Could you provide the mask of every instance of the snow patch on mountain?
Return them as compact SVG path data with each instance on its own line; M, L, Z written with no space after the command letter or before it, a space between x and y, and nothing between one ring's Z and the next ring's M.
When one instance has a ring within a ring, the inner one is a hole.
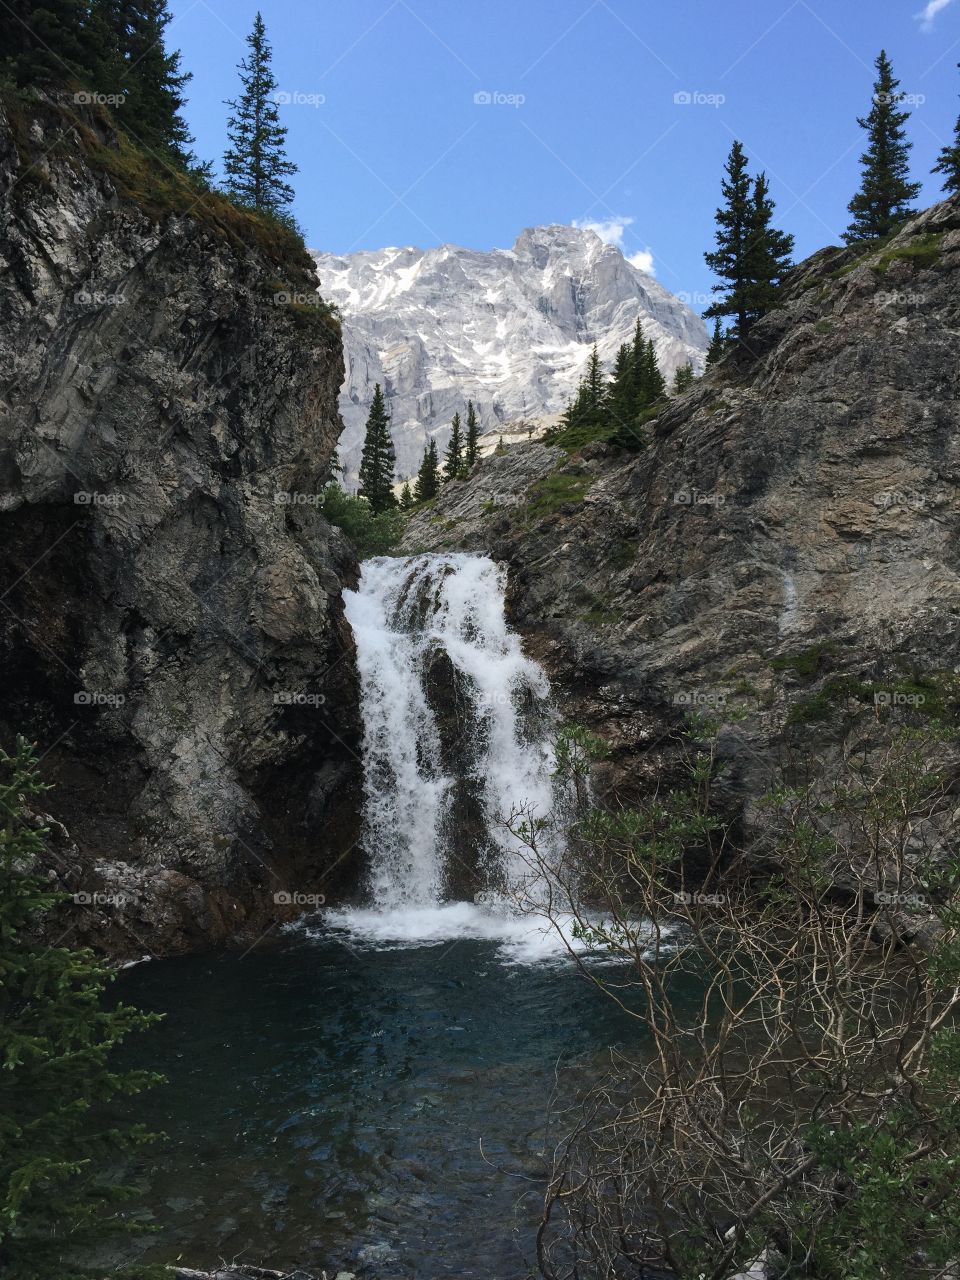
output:
M631 340L638 316L667 376L689 360L700 372L709 337L701 318L590 228L555 225L523 230L512 249L485 252L445 245L427 250L394 247L342 256L315 252L322 296L339 306L343 319L346 377L339 402L345 426L339 449L348 482L355 476L375 382L384 386L400 477L416 472L428 436L445 446L452 416L474 400L484 432L499 431L505 424L557 415L574 393L595 341L608 368L621 344Z

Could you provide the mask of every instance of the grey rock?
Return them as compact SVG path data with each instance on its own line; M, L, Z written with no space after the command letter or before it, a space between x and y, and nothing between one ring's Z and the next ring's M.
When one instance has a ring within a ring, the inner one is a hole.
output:
M829 682L842 675L868 683L902 680L912 672L953 678L960 670L960 364L956 352L960 305L960 199L953 198L916 217L881 254L829 249L798 266L784 285L781 307L762 321L747 349L731 355L669 404L635 454L597 443L568 458L535 443L512 445L504 455L482 460L469 481L445 485L438 499L414 517L406 534L406 548L483 550L509 565L511 611L532 652L546 664L567 713L591 725L614 744L609 781L627 788L669 780L673 742L687 712L700 710L722 722L720 745L726 764L720 791L750 829L760 821L756 805L784 752L841 752L850 716L859 713L858 732L869 732L875 708L831 701ZM787 710L822 694L830 714L809 726L788 723ZM775 659L823 654L802 679ZM548 477L555 493L571 487L572 500L538 503ZM930 234L939 236L933 255L915 255Z
M316 778L353 769L356 734L352 638L343 618L340 588L358 572L352 549L318 512L314 497L327 475L341 425L336 402L344 368L336 325L310 323L273 299L280 272L310 281L310 260L278 262L267 247L241 243L200 210L154 214L123 194L90 154L116 143L95 113L75 118L53 99L38 111L33 141L43 172L19 149L15 123L0 116L0 299L0 527L4 549L0 649L7 677L0 714L4 742L19 730L37 740L45 775L57 785L47 803L74 843L55 868L71 891L122 889L127 912L79 910L72 926L80 938L108 936L121 957L179 949L245 933L256 937L277 916L274 889L312 890L350 841L329 794L318 815Z
M425 251L410 247L342 255L315 254L323 294L339 305L344 321L346 379L340 401L346 429L339 449L348 479L356 474L374 383L384 386L401 477L415 473L428 436L445 446L453 414L473 399L484 431L498 431L508 421L550 419L562 410L574 392L595 341L606 364L611 365L621 343L632 341L636 319L641 319L667 374L690 360L699 372L709 339L701 318L592 231L557 225L525 229L512 248L483 252L447 245Z

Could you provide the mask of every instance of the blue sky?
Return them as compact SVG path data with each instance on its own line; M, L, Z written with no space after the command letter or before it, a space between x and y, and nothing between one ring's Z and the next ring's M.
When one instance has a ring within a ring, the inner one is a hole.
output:
M295 212L312 246L339 253L390 245L454 243L476 248L509 247L525 225L592 222L639 263L650 265L661 282L702 309L711 281L701 255L710 246L722 166L734 136L742 139L754 164L770 175L782 225L796 235L798 257L839 239L856 182L863 137L855 118L869 109L874 57L884 45L913 104L914 176L924 180L923 204L938 199L939 182L928 173L960 110L960 0L665 0L273 0L261 0L280 90L291 98L281 109L290 155L299 166ZM236 67L258 4L244 0L172 0L169 39L193 74L187 113L201 155L219 160L225 143L225 99L236 94Z

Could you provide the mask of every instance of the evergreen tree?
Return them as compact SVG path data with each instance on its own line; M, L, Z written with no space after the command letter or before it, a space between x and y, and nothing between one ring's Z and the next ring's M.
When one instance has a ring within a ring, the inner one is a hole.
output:
M103 1007L103 993L115 974L87 951L47 945L36 940L37 924L60 898L37 867L45 833L24 810L44 792L31 747L20 738L13 756L0 749L0 1082L0 1273L12 1280L76 1280L103 1276L104 1267L85 1266L75 1261L110 1233L134 1230L122 1207L137 1194L118 1180L118 1156L151 1139L142 1126L95 1119L95 1109L157 1083L161 1077L145 1071L116 1071L112 1051L129 1033L141 1030L157 1019L123 1004Z
M440 486L440 476L438 452L435 440L431 438L425 451L414 487L414 498L416 503L421 503L434 497L438 494Z
M679 394L688 388L693 384L695 378L693 365L689 362L677 368L675 372L673 384L673 390L675 394Z
M909 153L913 143L907 141L904 126L911 113L900 109L904 94L898 92L899 82L893 75L891 63L883 49L876 60L877 76L874 88L872 109L866 118L858 118L859 125L868 132L868 147L861 157L862 171L861 187L848 206L854 218L843 238L849 244L890 235L910 215L912 202L920 192L921 184L909 182Z
M646 385L646 341L641 320L638 318L635 325L631 356L631 362L633 385L633 417L635 418L650 402Z
M399 503L400 510L405 513L410 511L414 504L413 495L410 486L409 481L405 481L402 488Z
M713 292L723 294L704 313L708 318L735 317L735 334L743 340L749 332L749 308L746 254L752 214L750 177L747 168L747 159L740 140L735 140L725 167L726 176L722 183L723 206L716 211L716 250L705 255L705 262L722 282L713 287Z
M238 100L226 102L233 112L228 121L228 134L231 144L223 158L229 192L235 200L256 209L283 216L294 195L293 189L283 180L297 171L296 165L286 159L284 151L286 128L280 124L277 106L272 96L278 86L271 67L272 55L261 14L257 12L251 34L246 38L251 52L239 65L242 92Z
M93 73L98 53L91 43L86 0L5 0L0 5L0 67L19 85L62 85L77 79L87 87L95 88Z
M499 455L506 454L506 449L503 436L501 434L498 439L498 443L495 452Z
M938 160L932 171L934 173L940 173L944 175L943 189L947 194L957 194L960 190L960 117L958 117L955 128L953 142L945 146L940 153Z
M779 283L784 273L789 269L794 245L794 237L775 228L772 224L775 205L769 193L769 186L765 173L761 172L755 181L751 204L746 247L743 293L748 319L751 326L775 305Z
M722 329L720 318L716 317L713 332L706 356L706 362L708 366L718 363L722 358L725 352L725 336Z
M462 477L464 464L463 459L463 439L460 415L456 411L452 421L452 430L445 457L443 472L444 481L448 482Z
M634 358L632 348L625 343L619 348L606 398L607 410L612 424L617 428L630 426L636 416L634 373Z
M358 495L368 501L372 511L375 515L396 506L396 498L393 491L395 458L394 449L389 427L390 422L381 386L377 383L368 417L359 473Z
M603 368L597 345L593 344L584 381L587 408L589 412L595 417L602 415L605 405L606 394L604 380Z
M172 18L166 0L107 0L106 8L112 12L118 55L118 68L125 100L118 114L124 127L145 147L167 153L182 164L187 165L194 159L190 147L192 139L181 113L185 101L183 89L193 76L180 71L180 51L167 54L164 42L165 31Z
M652 406L666 397L666 382L660 369L653 340L648 340L645 350L644 359L645 363L643 379L646 394L648 398L646 407Z
M466 443L465 442L464 463L465 470L468 474L477 463L479 456L479 426L474 404L468 400Z

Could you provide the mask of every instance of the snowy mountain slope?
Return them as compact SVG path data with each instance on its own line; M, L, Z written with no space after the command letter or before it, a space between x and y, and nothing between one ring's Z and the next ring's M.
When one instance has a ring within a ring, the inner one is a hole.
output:
M340 399L345 428L339 449L348 479L356 473L368 408L376 381L384 385L401 477L416 472L428 434L445 445L452 415L473 398L486 432L521 418L539 418L559 413L575 390L594 341L609 368L620 344L631 339L638 315L648 337L654 340L662 367L669 374L690 359L699 372L708 341L703 321L651 277L630 264L616 247L604 244L594 231L558 225L524 230L511 250L476 251L447 245L425 251L411 247L359 252L348 256L315 253L322 295L339 306L343 317L347 376Z

